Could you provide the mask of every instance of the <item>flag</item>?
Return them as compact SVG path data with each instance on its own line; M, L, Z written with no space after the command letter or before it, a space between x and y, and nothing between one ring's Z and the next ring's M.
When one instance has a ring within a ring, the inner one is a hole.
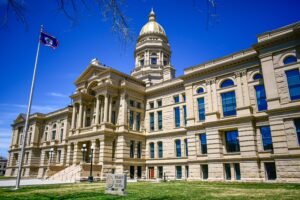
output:
M58 40L54 37L42 31L40 37L40 42L46 46L48 46L54 49L58 47L59 45L59 44Z

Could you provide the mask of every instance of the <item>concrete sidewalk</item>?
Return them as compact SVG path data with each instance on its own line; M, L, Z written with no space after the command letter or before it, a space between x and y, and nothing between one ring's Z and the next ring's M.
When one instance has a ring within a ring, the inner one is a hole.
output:
M72 182L62 181L53 180L37 179L21 179L20 185L22 186L37 185L42 185L59 184L63 184L70 183ZM16 179L12 179L8 180L0 180L0 187L12 187L16 185Z

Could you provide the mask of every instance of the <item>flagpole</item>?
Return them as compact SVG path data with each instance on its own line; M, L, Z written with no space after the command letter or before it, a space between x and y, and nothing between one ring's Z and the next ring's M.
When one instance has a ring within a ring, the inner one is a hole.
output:
M32 98L34 90L35 81L36 73L37 66L39 53L40 47L40 37L41 33L43 30L43 25L41 25L41 27L39 35L39 41L38 43L36 56L34 68L32 80L30 92L28 105L27 109L27 113L26 117L24 134L22 142L21 151L19 158L18 175L17 173L16 185L15 189L19 189L20 185L20 181L22 172L22 167L24 156L24 152L25 148L26 140L28 130L30 111L31 113Z

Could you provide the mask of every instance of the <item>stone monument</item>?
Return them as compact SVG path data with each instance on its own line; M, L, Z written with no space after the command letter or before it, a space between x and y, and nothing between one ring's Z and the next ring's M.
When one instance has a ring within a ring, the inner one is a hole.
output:
M127 184L127 175L126 173L124 174L107 174L106 177L106 188L105 193L107 194L111 194L124 196L127 195L127 191L126 193L125 191Z

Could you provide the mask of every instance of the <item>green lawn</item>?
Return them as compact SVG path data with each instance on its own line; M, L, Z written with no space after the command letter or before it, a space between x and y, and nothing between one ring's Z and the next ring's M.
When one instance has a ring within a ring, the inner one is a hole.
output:
M185 199L231 199L229 200L239 199L299 199L300 195L300 184L266 184L244 183L221 183L199 182L177 182L157 183L146 183L142 182L129 184L127 189L128 195L127 197L123 197L108 195L104 194L105 187L105 183L84 183L61 185L35 186L28 186L16 191L12 190L12 188L0 188L0 200L9 199L78 199L135 199L162 200Z
M0 176L0 180L7 180L12 179L16 179L16 177L12 177Z

